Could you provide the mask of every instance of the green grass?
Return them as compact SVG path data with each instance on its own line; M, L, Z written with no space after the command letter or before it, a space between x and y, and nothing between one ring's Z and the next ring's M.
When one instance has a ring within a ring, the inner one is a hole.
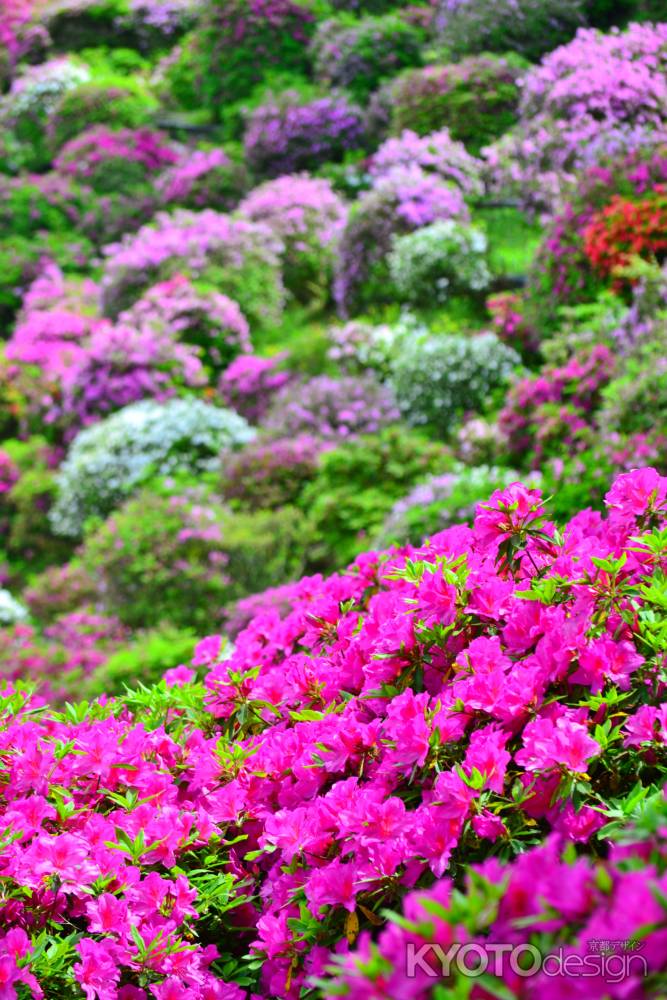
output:
M489 243L490 266L494 274L501 276L507 275L518 276L527 273L543 237L543 228L537 223L532 221L517 208L478 208L473 215L473 221L481 223L486 230Z

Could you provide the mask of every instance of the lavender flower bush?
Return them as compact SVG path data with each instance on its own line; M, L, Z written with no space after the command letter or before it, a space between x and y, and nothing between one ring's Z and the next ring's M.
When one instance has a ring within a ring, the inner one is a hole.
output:
M244 136L244 146L247 162L259 176L276 177L305 169L312 169L325 162L339 160L347 150L359 148L364 142L363 116L360 110L342 97L327 97L305 102L295 93L288 93L257 107L249 117Z
M306 433L327 440L343 440L363 434L371 434L396 421L400 416L391 391L369 376L334 378L322 375L305 382L287 386L276 395L271 408L262 422L262 428L275 439Z

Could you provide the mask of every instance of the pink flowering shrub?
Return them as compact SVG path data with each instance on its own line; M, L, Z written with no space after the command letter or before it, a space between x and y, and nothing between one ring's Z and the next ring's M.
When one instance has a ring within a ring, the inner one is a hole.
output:
M237 355L250 353L252 348L248 323L238 304L228 297L207 286L193 283L182 274L150 287L130 309L120 315L119 322L131 326L154 329L167 333L180 341L197 346L207 367L214 371L221 369Z
M631 24L626 31L603 34L592 29L580 30L573 41L555 50L524 77L520 125L487 151L490 178L497 189L513 191L524 203L550 207L559 206L565 191L576 181L576 172L603 159L645 146L655 146L667 138L667 84L664 77L667 60L667 24Z
M162 134L148 129L128 129L112 130L103 126L98 126L89 129L64 144L54 162L55 169L67 176L75 178L103 194L129 188L142 183L151 175L178 161L178 153Z
M261 422L269 409L276 393L288 384L292 377L290 373L278 367L284 357L277 356L266 358L251 354L239 356L220 376L218 387L222 400L225 404L254 424Z
M255 188L240 204L239 212L254 222L266 225L282 243L283 278L287 289L298 299L305 301L314 298L327 299L338 244L347 220L347 208L327 180L310 177L304 174L284 176Z
M210 150L200 150L188 151L182 159L164 171L158 178L156 185L161 204L165 207L177 205L193 209L211 208L223 211L234 209L247 186L247 178L242 167L232 162L223 149L215 148Z
M108 315L114 316L133 305L145 290L155 283L181 273L193 279L209 280L216 285L218 291L237 301L245 316L254 321L279 321L284 302L284 291L280 271L281 243L267 227L207 209L199 213L179 209L172 213L159 213L152 222L107 248L102 288L103 307Z
M584 980L579 996L626 996L629 984L642 992L666 971L664 750L667 738L662 675L667 480L649 467L620 476L606 494L607 517L585 510L556 532L539 492L514 482L478 506L474 525L448 528L422 546L360 556L348 571L328 578L312 577L252 600L255 614L229 649L218 634L199 642L190 668L178 668L157 686L56 713L9 687L1 701L0 745L6 762L1 811L12 836L0 849L3 972L8 985L52 997L72 980L102 1000L285 998L295 1000L318 980L324 996L427 999L453 982L438 966L418 961L414 977L406 969L407 945L474 943L478 950L507 943L584 956L602 941L640 940L639 962L618 987L602 978ZM519 976L515 962L487 970L492 993L517 991L530 1000L563 996L579 979Z
M505 439L505 445L510 455L516 460L529 462L531 468L538 468L543 459L561 451L565 442L569 453L585 448L588 444L596 412L600 407L603 389L610 383L616 372L616 360L611 350L602 343L574 354L564 365L544 367L539 374L521 379L511 387L505 405L499 414L499 428Z
M257 439L238 452L224 456L223 464L222 495L234 505L244 509L266 509L277 508L295 501L306 483L310 482L316 475L319 457L327 447L327 443L309 434L301 434L295 437L273 440Z

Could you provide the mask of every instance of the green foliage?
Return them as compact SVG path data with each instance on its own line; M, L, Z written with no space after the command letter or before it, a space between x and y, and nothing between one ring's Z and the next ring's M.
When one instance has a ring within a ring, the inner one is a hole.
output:
M646 432L667 427L667 360L665 356L664 336L657 336L654 340L639 347L632 356L626 359L622 375L610 383L603 391L602 409L599 421L603 429L628 434ZM664 323L667 327L667 318Z
M166 671L179 665L189 663L192 657L196 640L194 632L187 629L178 629L170 624L164 624L152 630L138 633L133 642L113 653L85 682L86 698L93 698L105 693L109 695L121 695L126 686L133 686L138 682L147 685L157 683Z
M370 435L323 454L317 475L304 489L299 500L300 507L307 512L316 532L316 540L309 554L309 561L315 566L337 567L345 565L368 546L395 501L406 493L407 489L431 472L444 471L451 465L451 459L443 446L412 432L393 426L376 435Z
M224 107L229 102L236 102L251 94L272 67L284 72L307 72L309 65L308 42L314 30L317 16L321 14L322 4L317 0L276 0L272 18L267 16L261 7L256 13L248 0L208 0L204 5L201 20L187 61L196 81L196 94L217 120L221 119Z
M398 12L381 16L358 19L344 13L320 24L312 44L315 77L331 87L343 87L359 102L365 102L384 80L406 68L422 65L421 47L424 40L424 29L404 19Z
M3 239L0 234L0 330L11 321L21 302L23 293L38 275L44 258L49 258L67 271L81 271L93 256L92 244L77 232L72 230L65 232L41 233L39 239L17 236Z
M54 154L68 141L90 127L100 124L113 128L138 128L147 124L157 108L157 102L137 79L120 76L101 79L80 86L63 94L53 112L48 125L49 140Z
M409 70L387 88L387 99L390 111L391 131L397 134L404 129L410 129L420 135L426 135L446 127L454 138L463 142L475 154L509 129L517 119L519 92L517 77L529 65L518 56L511 55L501 58L490 55L473 56L460 63Z
M71 552L72 545L52 535L47 515L56 493L55 473L49 465L49 445L43 437L33 437L26 441L12 440L3 442L2 450L7 453L19 470L19 478L8 492L0 495L0 525L2 529L0 545L0 560L7 559L13 580L24 580L28 574L33 574L50 564L65 560Z
M150 627L166 620L177 627L193 626L199 634L220 624L225 604L246 594L270 587L300 574L309 535L303 514L292 508L248 514L233 514L211 493L194 488L175 496L147 489L125 505L86 538L79 555L81 566L97 580L99 598L106 610L131 627Z

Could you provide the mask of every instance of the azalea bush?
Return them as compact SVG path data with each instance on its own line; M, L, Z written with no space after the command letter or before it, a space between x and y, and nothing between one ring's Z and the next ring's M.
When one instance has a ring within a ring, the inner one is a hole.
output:
M47 126L48 139L52 150L56 152L65 144L93 126L103 126L116 129L139 129L148 125L158 103L145 88L133 80L128 81L121 78L106 83L88 82L63 92L49 116Z
M390 13L385 15L358 19L341 17L321 22L314 36L311 46L315 77L330 86L346 88L357 100L365 100L383 79L395 75L405 67L421 65L421 43L424 35L418 25L411 24L397 13Z
M208 150L197 150L190 153L165 170L157 180L157 190L161 204L165 207L177 205L193 209L210 208L225 211L235 208L248 185L248 180L243 166L232 161L222 148L215 148Z
M337 249L347 218L347 207L325 179L311 178L306 175L288 175L258 186L239 205L239 212L253 221L267 226L282 245L283 276L286 287L298 300L327 299Z
M202 99L218 115L224 103L244 97L261 81L268 68L273 65L285 70L305 69L309 63L308 43L315 29L315 18L313 8L309 3L291 0L206 0L196 44L196 65Z
M402 300L415 303L445 302L452 294L465 293L479 294L489 285L491 277L486 261L487 241L484 232L474 227L466 227L452 220L442 220L395 239L388 261L390 274Z
M107 193L124 188L130 188L144 181L146 176L159 171L178 160L178 154L169 144L164 135L147 129L127 129L113 130L103 126L97 126L87 130L65 144L54 162L56 169L63 174L88 184L101 193Z
M401 412L411 425L435 427L445 438L467 411L478 411L489 404L491 394L505 387L519 362L519 357L512 349L501 343L492 332L473 335L422 335L407 339L400 339L391 359L389 382L393 390Z
M504 53L514 51L533 61L563 42L567 42L585 22L585 4L580 0L517 0L503 0L491 7L482 0L439 0L435 22L441 34L441 41L446 50L456 56L488 51Z
M221 370L237 355L250 353L252 348L248 321L235 301L203 283L194 283L182 274L148 288L130 309L120 315L119 323L132 327L158 331L196 347L205 364L213 371Z
M272 436L278 438L308 432L326 440L344 439L365 433L372 433L398 420L399 413L391 391L370 376L334 378L324 375L283 387L275 396L268 412L263 419L262 426Z
M415 164L411 167L396 167L378 178L373 188L359 198L351 212L341 240L334 281L334 295L339 312L344 316L357 313L373 302L386 301L390 294L390 286L388 282L387 256L392 248L394 237L413 231L441 219L467 221L468 211L460 190L443 182L435 175L427 173Z
M514 483L478 506L473 526L450 527L422 547L364 555L347 574L311 578L289 587L255 602L256 614L230 650L216 634L198 643L190 666L171 669L157 686L130 691L123 697L55 712L11 687L3 695L3 741L11 746L3 816L19 836L3 849L5 961L8 983L54 993L74 983L89 989L167 997L185 989L201 1000L211 991L238 1000L245 994L292 997L317 980L325 997L367 992L392 1000L407 988L417 997L429 997L439 978L406 978L407 943L473 941L481 950L506 940L537 943L540 957L562 945L568 954L589 955L589 943L607 935L646 942L636 977L664 973L663 726L660 686L664 535L667 481L646 467L620 477L606 493L607 515L583 511L555 532L539 491ZM505 963L487 975L496 992L517 983L517 971ZM544 996L544 974L521 981L529 997ZM259 961L242 964L233 948L243 927L243 949ZM41 791L25 796L27 766Z
M220 409L195 398L188 398L162 403L143 401L126 407L106 419L80 432L74 440L59 471L57 500L49 515L56 534L75 537L80 535L87 519L93 516L104 516L152 476L165 475L179 471L202 472L214 469L223 446L239 446L253 439L254 433L245 420L233 411Z
M295 92L288 91L260 105L249 115L243 139L245 155L248 163L259 176L274 177L305 169L312 169L325 162L340 160L348 150L353 150L363 145L365 136L362 111L343 97L323 97L308 101Z
M103 306L108 315L114 316L133 305L151 285L180 273L215 284L218 291L237 301L245 315L254 320L278 320L285 300L279 258L283 246L267 227L225 215L209 209L198 213L180 209L170 213L159 213L152 222L107 248L103 280Z
M454 139L462 142L475 154L510 128L517 120L520 91L518 81L524 69L519 59L476 54L452 64L432 65L408 70L385 85L373 98L373 118L377 127L388 127L395 135L408 128L422 136L447 128Z
M86 572L95 578L97 604L126 624L135 627L157 626L165 620L176 626L213 629L221 625L225 604L247 593L256 592L301 574L309 535L306 519L295 509L284 507L274 512L231 512L213 493L191 484L179 490L168 488L163 496L159 491L143 491L130 500L87 536L77 558Z

